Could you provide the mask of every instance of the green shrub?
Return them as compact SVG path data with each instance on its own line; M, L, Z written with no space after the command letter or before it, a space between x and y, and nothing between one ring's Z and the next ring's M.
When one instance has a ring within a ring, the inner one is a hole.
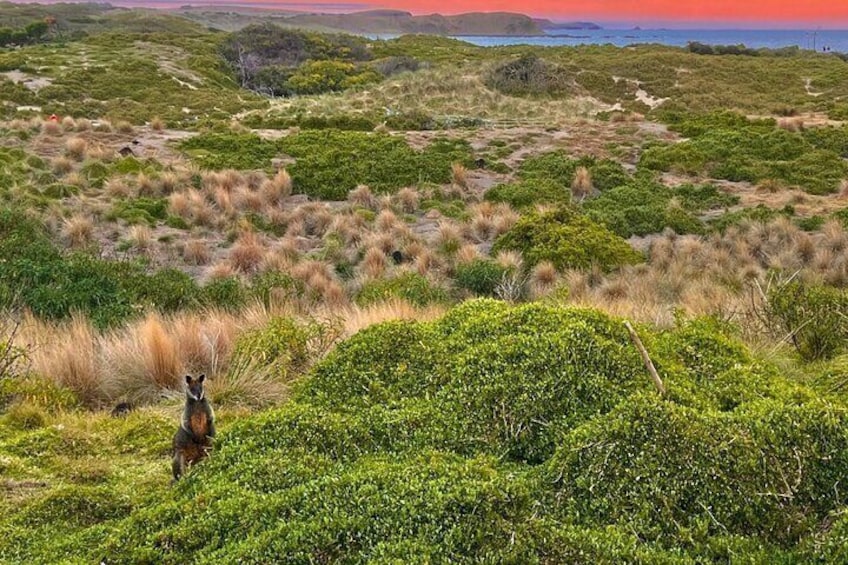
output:
M254 134L218 133L206 133L187 139L180 144L180 149L188 153L201 167L212 169L221 169L232 168L241 170L248 169L270 169L271 161L279 152L275 143L265 140Z
M285 273L277 271L268 271L257 276L252 280L250 291L253 296L261 301L266 307L270 307L273 302L299 297L303 294L303 285Z
M583 207L589 217L603 224L616 234L625 238L634 235L644 235L660 232L667 227L680 234L691 233L700 233L703 229L701 223L693 213L682 206L683 201L675 199L675 190L653 182L643 182L621 186L603 193L598 197L584 203Z
M571 189L555 181L532 178L497 185L486 192L485 199L494 202L505 202L516 208L525 208L538 204L559 204L571 202Z
M592 265L596 265L605 270L610 270L622 265L639 263L642 259L640 255L624 240L571 207L564 206L552 211L527 213L517 222L515 226L496 240L492 252L503 250L514 250L522 253L526 262L531 266L543 261L550 261L560 270L575 268L586 268Z
M409 562L426 558L440 562L726 562L742 557L758 562L793 562L839 556L844 535L840 483L848 467L848 417L837 399L826 400L753 361L726 324L706 319L684 321L663 333L646 326L639 330L670 391L659 398L621 321L597 311L531 303L516 307L489 299L465 302L435 322L390 322L367 328L342 343L293 388L292 399L283 406L238 419L217 437L215 453L173 487L165 489L164 467L142 489L111 478L96 486L56 486L6 511L0 519L0 559L11 562L103 559L132 562L248 561L309 560ZM21 469L22 457L54 458L70 451L92 453L102 448L97 439L106 430L122 449L164 458L170 419L147 414L132 414L124 421L108 418L81 437L23 414L15 417L25 424L12 430L0 419L1 468ZM314 355L311 324L280 317L241 340L236 349L259 367L304 367ZM82 482L110 476L80 464L61 475Z
M286 81L287 88L294 94L317 94L344 90L353 86L363 85L381 80L381 76L374 71L366 68L360 68L349 62L326 60L328 61L308 61L297 68Z
M222 308L226 310L235 311L242 307L246 303L247 297L247 291L237 277L226 277L213 279L203 287L201 301L205 304L215 307Z
M712 177L735 181L759 182L765 180L780 181L790 186L797 186L812 194L827 194L837 190L848 169L843 159L848 136L844 132L811 134L790 132L773 126L774 122L769 120L749 121L730 112L682 119L672 126L691 139L671 145L660 144L646 148L640 159L640 167L654 170L673 171L689 174L706 174Z
M377 279L366 283L356 296L356 303L362 306L382 302L392 298L400 298L416 306L421 307L436 303L446 303L448 299L447 292L442 288L434 284L425 277L413 272L409 272L389 279Z
M497 287L512 270L504 267L492 260L486 259L476 259L470 262L458 265L455 271L455 277L457 286L478 296L485 296L492 297L496 296Z
M434 392L442 379L437 369L440 362L441 347L430 329L422 325L408 322L391 322L369 327L338 346L323 362L317 365L305 389L308 398L326 405L339 407L397 402L405 398L422 396Z
M134 304L149 305L162 312L175 312L195 307L200 304L201 296L201 291L194 279L187 274L176 269L169 268L160 270L150 275L140 275L132 283L133 300Z
M575 91L574 78L567 71L532 54L528 54L516 59L502 63L494 67L486 74L485 81L488 87L510 95L547 94L557 94Z
M235 346L231 361L230 371L233 375L247 370L254 371L267 369L273 377L281 381L285 381L302 372L311 361L313 352L310 346L319 341L326 332L326 327L314 321L303 323L289 317L274 317L264 327L246 332L240 336Z
M812 401L797 405L775 401L754 402L729 413L702 412L653 398L636 398L605 416L589 422L569 435L549 464L549 476L554 480L561 511L568 515L587 517L592 524L627 523L646 540L666 539L689 534L698 542L713 534L752 536L773 544L795 544L803 532L809 532L835 506L838 495L831 490L848 463L848 438L844 435L845 415L831 405ZM785 479L794 472L792 483Z
M808 360L825 359L845 350L845 345L848 339L848 292L842 289L820 285L809 285L797 282L790 282L774 286L768 296L768 315L781 334L788 336L791 342L802 357Z
M790 218L796 214L793 205L787 205L780 209L775 209L759 203L757 206L726 213L710 221L709 226L713 229L723 232L730 226L736 225L745 220L752 220L763 224L768 223L777 218L782 217Z
M107 214L107 218L113 221L120 219L124 220L129 224L136 224L145 223L153 227L160 221L166 219L167 215L168 201L163 198L156 198L140 197L133 199L116 201L113 205L111 211Z
M361 184L365 184L375 191L384 193L423 182L445 183L450 180L451 164L455 162L471 164L471 151L467 141L437 139L421 151L414 150L400 137L383 134L331 130L307 131L284 138L280 143L284 152L296 158L297 162L288 169L292 176L296 191L329 200L344 200L349 191Z

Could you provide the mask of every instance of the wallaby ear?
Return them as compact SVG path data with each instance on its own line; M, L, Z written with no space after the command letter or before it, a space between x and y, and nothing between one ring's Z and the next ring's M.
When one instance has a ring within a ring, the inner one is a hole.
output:
M201 374L198 379L198 382L203 383L205 379L205 374Z
M191 375L186 375L185 378L187 384L191 384L192 380L192 379Z

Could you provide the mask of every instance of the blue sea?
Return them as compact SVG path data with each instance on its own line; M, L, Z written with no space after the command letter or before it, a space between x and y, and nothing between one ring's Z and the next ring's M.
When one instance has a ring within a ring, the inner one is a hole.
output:
M815 49L820 52L827 47L831 51L848 53L848 30L724 30L638 29L619 30L603 29L601 30L563 30L547 36L507 37L497 36L460 36L455 38L480 46L491 46L524 44L546 46L573 46L591 44L609 44L617 46L651 43L683 47L692 41L713 45L743 45L753 48L776 48L796 46L803 49Z

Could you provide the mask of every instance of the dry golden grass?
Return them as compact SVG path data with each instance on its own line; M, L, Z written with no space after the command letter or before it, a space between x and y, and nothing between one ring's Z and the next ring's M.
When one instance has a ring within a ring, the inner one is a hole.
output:
M370 326L392 320L408 320L429 321L437 318L444 314L444 307L438 306L431 306L424 308L417 308L400 299L392 299L385 302L370 305L366 307L350 306L340 312L343 323L343 331L344 337L348 337Z
M71 131L76 129L76 124L74 119L70 116L65 116L61 121L62 126L65 131Z
M112 132L114 129L111 121L103 119L100 119L94 122L92 126L94 131L101 132Z
M68 157L62 156L56 156L51 161L51 168L55 175L65 175L73 170L73 162Z
M462 237L460 229L457 225L450 221L445 220L439 223L435 241L436 245L447 255L452 255L458 251L462 244Z
M88 148L88 143L84 138L78 137L71 137L65 143L65 154L70 157L78 161L84 160L86 156Z
M333 214L328 208L326 204L317 202L303 205L295 210L292 216L293 221L302 221L304 226L304 231L307 236L320 238L325 234L333 221Z
M382 250L375 247L371 247L366 252L359 266L360 271L368 278L373 279L379 278L385 273L387 265L386 256Z
M469 186L468 172L465 166L459 163L454 163L451 167L451 178L452 184L463 189L467 189Z
M590 172L586 167L580 166L576 171L571 187L573 200L582 201L594 191Z
M78 132L82 132L87 131L91 129L92 125L91 121L85 118L79 118L75 120L75 130Z
M21 344L27 347L32 369L35 373L75 392L80 400L93 407L107 396L104 387L104 375L99 364L99 356L97 336L91 324L83 318L75 317L67 322L59 324L47 324L29 315L24 318L18 338Z
M537 299L545 296L551 292L555 288L558 281L558 274L554 265L548 261L542 261L536 265L531 269L529 281L529 290L532 298Z
M480 242L485 242L494 238L497 234L496 226L492 217L481 214L477 214L472 218L470 226L471 232L476 240Z
M230 250L228 259L233 268L243 273L251 273L256 272L261 264L266 253L266 246L259 236L254 231L244 231L240 235Z
M513 227L520 217L518 213L513 210L506 203L498 206L492 218L494 231L496 236L504 234Z
M407 214L415 213L418 209L420 204L420 196L417 191L408 187L406 187L399 190L393 197L394 202L400 211Z
M159 117L153 117L150 122L150 127L153 131L160 132L164 131L166 127L166 123Z
M161 174L158 179L158 190L159 194L168 195L174 192L180 186L180 177L175 172L167 171Z
M482 256L476 244L464 244L458 251L456 255L456 260L458 264L466 264L482 257Z
M64 238L69 246L76 248L88 246L93 241L94 223L90 217L77 214L67 219L64 224L62 232Z
M47 120L42 122L41 126L41 130L43 134L50 136L58 136L62 135L63 131L60 123L51 120Z
M192 208L191 201L186 193L182 192L176 192L169 195L168 199L169 203L168 210L171 215L178 216L186 220L192 219Z
M116 155L114 150L101 144L90 144L86 152L86 158L97 161L109 162L113 161Z
M381 233L390 233L397 227L400 221L394 213L390 209L385 209L380 211L375 220L375 226Z
M117 177L113 177L104 182L104 190L107 195L112 198L125 198L130 197L133 193L132 189L124 178Z
M158 186L154 179L143 172L137 174L136 179L136 185L137 193L141 196L158 196Z
M282 200L291 196L293 188L292 180L288 172L284 169L280 169L273 177L262 182L260 186L260 191L265 202L271 206L278 206Z
M517 251L507 250L503 250L498 253L495 259L498 264L504 268L513 270L517 272L522 270L524 262L521 253Z
M153 234L150 228L146 225L134 225L128 230L127 241L137 250L143 252L149 251L153 244Z
M233 189L232 194L232 200L236 209L243 212L245 211L249 212L258 213L262 211L265 206L263 195L256 191L252 190L246 185L242 185Z
M63 180L66 184L82 188L86 188L88 185L88 181L87 177L74 170L66 175Z
M370 188L365 185L359 185L348 193L348 200L351 204L369 209L376 210L378 209L378 201L373 194Z
M193 239L188 241L183 245L182 252L183 259L190 265L204 265L208 264L211 258L211 254L207 242L201 239Z
M120 120L115 124L115 128L119 132L125 134L131 134L135 132L133 125L129 122L124 120Z

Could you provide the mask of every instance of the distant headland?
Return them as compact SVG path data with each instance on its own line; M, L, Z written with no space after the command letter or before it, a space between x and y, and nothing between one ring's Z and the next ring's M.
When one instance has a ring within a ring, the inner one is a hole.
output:
M427 15L415 15L407 11L382 9L344 13L322 13L219 5L213 6L189 5L180 7L177 11L183 16L208 26L232 31L253 23L267 21L287 26L330 31L340 31L357 34L375 35L426 34L448 36L541 36L563 30L601 29L599 25L589 22L556 22L546 19L533 18L523 14L504 12L483 12L452 15L431 14Z

